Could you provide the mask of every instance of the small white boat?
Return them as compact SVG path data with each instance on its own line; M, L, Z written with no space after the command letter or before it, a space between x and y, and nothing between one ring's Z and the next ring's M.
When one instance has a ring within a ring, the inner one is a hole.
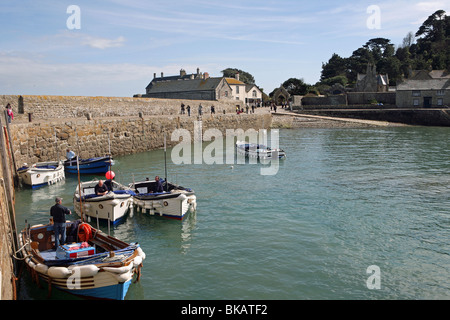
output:
M85 223L79 221L68 221L66 225L67 235L67 244L54 248L54 233L53 224L37 225L25 228L19 235L20 250L34 282L40 286L40 279L48 283L49 295L50 297L52 286L78 296L95 299L124 300L133 279L139 280L145 254L137 242L129 244L107 235Z
M182 220L187 213L196 211L196 198L194 190L182 187L176 184L168 183L167 188L165 182L162 181L164 192L153 192L156 182L154 181L148 181L136 182L129 185L135 193L133 197L136 208L142 212L148 213L151 215L157 215L178 220Z
M50 185L65 179L64 167L63 162L59 161L50 161L48 162L41 162L34 164L30 167L26 165L18 169L19 176L20 176L24 184L31 186L32 188L36 188L41 187L45 185Z
M274 149L262 144L248 143L244 141L237 141L236 144L237 153L248 158L254 158L259 160L263 160L282 159L286 159L286 152L281 149Z
M73 198L74 209L79 216L85 215L93 219L106 220L113 224L117 224L121 222L133 204L133 198L134 192L129 188L113 180L111 181L112 185L112 191L102 196L95 195L95 187L99 181L95 179L95 180L80 183L80 186L77 185ZM82 207L80 210L80 194L79 187L81 187L81 203Z

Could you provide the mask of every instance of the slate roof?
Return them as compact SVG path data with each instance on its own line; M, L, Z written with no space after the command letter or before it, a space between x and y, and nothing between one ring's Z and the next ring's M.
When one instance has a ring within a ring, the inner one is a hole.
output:
M397 85L397 92L402 90L406 91L413 90L450 90L450 78L436 78L438 79L416 80L407 80Z
M193 80L189 78L185 80L182 79L176 80L152 81L147 88L148 90L147 94L158 93L168 93L181 92L204 91L214 91L219 85L224 78L218 78L196 79ZM175 76L175 78L180 78L179 76ZM164 77L167 79L172 77Z

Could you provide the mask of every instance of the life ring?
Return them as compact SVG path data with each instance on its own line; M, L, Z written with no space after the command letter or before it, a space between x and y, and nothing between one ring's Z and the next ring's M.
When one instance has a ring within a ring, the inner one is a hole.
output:
M78 237L79 241L84 242L85 242L89 241L92 237L92 229L90 225L85 223L83 223L79 225L78 230Z

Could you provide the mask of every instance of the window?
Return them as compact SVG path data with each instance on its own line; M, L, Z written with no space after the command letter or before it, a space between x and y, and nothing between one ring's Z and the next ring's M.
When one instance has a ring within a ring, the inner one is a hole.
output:
M228 91L225 91L225 97L228 97Z
M437 105L439 106L443 106L443 98L438 98L437 101Z
M236 86L236 94L239 94L239 86Z
M412 91L412 96L416 97L420 97L421 95L421 91Z
M445 91L443 90L437 90L436 95L439 96L444 96L445 95Z
M253 97L257 97L257 93L256 90L253 90Z
M419 99L413 99L413 105L415 106L419 106Z

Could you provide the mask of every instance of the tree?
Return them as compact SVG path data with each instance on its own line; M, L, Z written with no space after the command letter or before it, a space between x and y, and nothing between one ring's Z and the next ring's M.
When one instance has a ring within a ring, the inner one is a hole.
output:
M338 76L345 76L346 74L347 68L347 64L346 59L342 58L338 54L334 53L327 63L322 63L321 81L324 80Z
M239 73L239 80L247 84L255 84L255 80L253 76L249 73L235 68L228 68L222 71L224 77L235 78L236 74Z
M287 80L281 85L292 95L305 95L308 91L308 87L309 89L310 85L306 84L303 79L291 78Z

